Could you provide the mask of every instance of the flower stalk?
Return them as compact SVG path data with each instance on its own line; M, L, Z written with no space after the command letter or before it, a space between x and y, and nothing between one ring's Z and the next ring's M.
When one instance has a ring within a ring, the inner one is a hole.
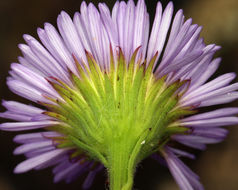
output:
M110 190L119 190L123 189L126 190L130 190L132 186L132 184L134 171L129 168L129 159L131 155L131 153L128 149L128 145L126 140L125 137L120 137L116 139L113 140L115 140L110 147L109 166L108 166Z
M143 152L141 152L143 145L144 147L146 135L149 133L145 132L138 137L139 136L133 136L132 130L130 134L130 132L125 135L118 136L114 138L112 139L114 139L110 145L109 149L108 164L109 182L110 186L110 190L131 190L133 186L133 182L135 170L137 165L141 160L141 155L143 155Z

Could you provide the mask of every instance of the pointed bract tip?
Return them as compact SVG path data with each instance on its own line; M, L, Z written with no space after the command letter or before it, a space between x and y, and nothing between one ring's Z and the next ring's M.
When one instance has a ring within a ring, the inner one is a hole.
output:
M94 59L92 53L85 49L84 51L85 51L86 56Z

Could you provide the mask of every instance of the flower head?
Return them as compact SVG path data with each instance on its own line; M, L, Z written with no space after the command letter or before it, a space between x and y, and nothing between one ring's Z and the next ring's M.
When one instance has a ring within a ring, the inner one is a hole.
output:
M23 35L26 43L18 45L24 56L19 58L19 63L12 63L10 75L7 80L8 87L15 93L38 104L40 108L13 101L3 101L3 105L8 110L0 116L18 121L0 124L0 130L17 131L39 129L43 131L17 135L13 141L21 144L13 153L18 154L23 154L28 158L15 168L15 173L20 173L35 169L42 169L50 166L54 167L55 182L62 180L69 182L73 180L83 173L88 173L83 185L84 189L89 189L94 177L100 171L107 167L109 175L110 188L116 190L127 190L132 188L133 182L133 177L137 164L150 155L164 160L182 190L203 189L198 177L178 158L182 156L194 159L194 155L176 148L175 144L179 143L186 146L203 150L207 144L220 142L226 137L227 131L220 126L237 124L238 120L235 116L238 112L238 108L223 108L203 113L198 113L199 108L214 105L228 103L238 98L237 90L238 84L229 84L235 77L235 73L229 73L208 81L219 66L220 58L213 59L213 55L220 47L213 44L206 46L199 36L202 27L192 24L191 18L185 21L182 10L178 11L173 18L173 5L170 1L163 12L161 2L157 4L156 13L152 28L149 33L149 18L144 1L139 0L136 6L133 1L127 1L116 2L111 13L106 5L102 3L98 6L99 10L92 4L81 3L80 13L75 13L73 20L63 10L57 20L59 33L49 22L45 24L44 29L38 28L38 33L41 43L31 36Z

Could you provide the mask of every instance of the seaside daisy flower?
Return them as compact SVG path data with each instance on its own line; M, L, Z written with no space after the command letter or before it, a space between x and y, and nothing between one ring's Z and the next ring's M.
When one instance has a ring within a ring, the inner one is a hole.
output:
M111 12L105 3L100 3L97 8L92 4L81 3L80 12L76 12L72 18L66 13L62 11L57 20L57 28L48 23L37 30L40 41L29 35L23 35L26 43L18 45L23 55L18 58L19 63L11 63L10 75L7 79L7 84L13 92L35 103L25 104L14 101L3 101L2 105L7 109L0 116L17 121L0 124L0 130L13 131L30 131L16 136L13 140L21 145L14 150L15 155L22 154L26 155L26 160L16 166L14 173L22 173L33 169L37 170L53 166L54 182L63 180L68 183L76 179L83 174L87 174L82 189L89 189L97 173L103 170L108 172L109 186L111 190L131 190L133 186L133 178L138 164L145 158L151 156L166 163L181 190L203 190L198 176L193 172L181 161L180 157L196 158L193 154L185 151L183 147L205 150L207 144L218 143L226 137L228 131L220 127L238 124L238 108L232 107L226 107L207 112L201 112L200 108L231 102L238 98L238 83L230 84L235 77L235 73L228 73L211 80L210 78L218 68L221 58L213 59L213 55L220 47L214 44L205 45L200 35L201 27L192 23L192 19L185 19L182 9L173 14L173 5L171 1L163 10L161 3L157 3L156 12L151 31L149 17L144 0L138 0L137 5L131 0L127 2L121 1L116 2Z

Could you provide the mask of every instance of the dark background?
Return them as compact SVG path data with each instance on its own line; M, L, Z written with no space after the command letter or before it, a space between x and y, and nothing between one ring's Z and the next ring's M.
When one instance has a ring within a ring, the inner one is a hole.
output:
M43 27L43 22L49 22L56 26L56 17L62 9L69 13L72 17L74 12L79 10L81 0L43 0L39 1L29 0L0 0L0 99L26 101L10 92L5 84L6 79L11 62L17 62L17 57L21 54L16 44L23 43L22 34L27 33L37 37L36 30L37 27ZM207 43L214 43L224 46L216 56L222 56L223 60L221 66L216 75L227 72L234 72L238 73L238 1L236 0L174 0L176 10L183 8L186 18L192 17L194 22L204 26L202 35ZM227 138L223 143L208 146L208 150L204 152L195 152L198 158L196 161L184 160L192 169L200 175L206 190L238 190L238 177L237 173L238 169L238 126L229 127L230 133ZM79 178L76 182L68 185L62 182L56 185L52 181L53 177L50 169L39 171L32 171L25 174L13 174L14 167L20 162L24 160L24 156L13 156L12 152L16 146L12 140L16 133L6 132L0 131L0 190L51 190L55 189L62 190L80 190L83 177ZM135 189L144 190L179 190L167 169L161 166L155 161L151 159L146 159L138 168L135 179ZM99 190L105 189L106 173L101 173L96 179L92 189ZM147 1L148 11L153 21L156 5L156 1ZM115 1L104 0L111 9ZM237 102L230 104L230 106L238 106ZM168 1L162 1L164 7ZM95 5L99 2L94 0ZM0 106L1 111L5 110Z

